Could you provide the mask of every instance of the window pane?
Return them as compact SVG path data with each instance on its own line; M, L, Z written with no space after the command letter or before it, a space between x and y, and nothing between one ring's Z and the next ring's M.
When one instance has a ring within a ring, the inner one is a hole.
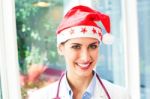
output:
M141 72L140 70L141 82L141 99L149 99L150 95L150 56L149 58L150 54L150 48L149 44L150 40L150 27L149 29L150 23L150 9L149 4L150 6L150 1L148 0L138 0L138 15L139 25L138 23L139 31L139 35L140 57L140 66Z
M20 77L22 88L22 96L24 99L27 95L27 94L36 89L44 86L48 83L50 83L54 81L58 78L65 66L63 66L63 60L58 56L56 48L56 39L55 32L58 25L63 14L63 0L16 0L15 6L16 8L16 13L17 33L18 53L20 69Z
M115 36L115 40L113 44L111 45L106 45L102 44L100 47L100 55L99 62L97 68L97 70L103 78L107 79L112 82L120 85L124 86L125 82L124 69L124 53L123 32L122 27L121 27L123 23L122 22L121 3L121 1L119 0L114 1L108 0L93 0L96 2L92 2L94 7L99 10L110 15L111 19L111 34Z

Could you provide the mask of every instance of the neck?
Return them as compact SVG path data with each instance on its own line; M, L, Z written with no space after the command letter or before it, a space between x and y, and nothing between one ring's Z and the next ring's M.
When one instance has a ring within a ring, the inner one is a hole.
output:
M80 76L73 74L72 74L68 72L67 73L67 79L71 88L74 94L75 93L83 93L87 88L93 76L93 73L92 73L89 75L85 77L86 76Z

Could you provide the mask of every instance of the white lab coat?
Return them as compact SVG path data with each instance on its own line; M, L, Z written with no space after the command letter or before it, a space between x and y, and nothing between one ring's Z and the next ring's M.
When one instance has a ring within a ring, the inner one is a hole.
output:
M58 81L54 83L53 83L48 86L41 89L37 91L32 93L29 97L28 99L51 99L55 98L57 91ZM128 92L123 88L116 85L112 84L109 82L105 80L102 80L102 81L108 92L111 98L112 99L130 99L129 96ZM94 92L94 96L90 99L107 99L106 93L104 91L101 85L98 80L97 78L96 82L96 86ZM62 99L69 99L69 94L65 92L67 92L69 91L66 91L65 84L64 78L63 76L60 86L60 90L59 95L61 98Z

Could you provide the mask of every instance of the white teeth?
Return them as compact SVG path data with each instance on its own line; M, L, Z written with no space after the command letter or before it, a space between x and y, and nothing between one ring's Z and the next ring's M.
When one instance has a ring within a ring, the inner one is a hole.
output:
M82 67L86 67L90 65L91 64L77 64Z

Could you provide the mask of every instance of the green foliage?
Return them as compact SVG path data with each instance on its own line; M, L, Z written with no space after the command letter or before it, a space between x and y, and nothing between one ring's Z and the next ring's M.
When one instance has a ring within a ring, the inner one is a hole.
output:
M62 7L62 1L58 0L44 1L47 2L52 5L46 7L42 7L34 6L34 3L38 2L38 0L16 0L16 16L17 32L18 52L19 62L20 66L20 70L22 73L26 73L27 69L30 64L41 64L56 65L56 62L58 57L56 49L56 41L55 32L58 25L60 21L63 10ZM57 13L59 13L59 14L57 17Z

